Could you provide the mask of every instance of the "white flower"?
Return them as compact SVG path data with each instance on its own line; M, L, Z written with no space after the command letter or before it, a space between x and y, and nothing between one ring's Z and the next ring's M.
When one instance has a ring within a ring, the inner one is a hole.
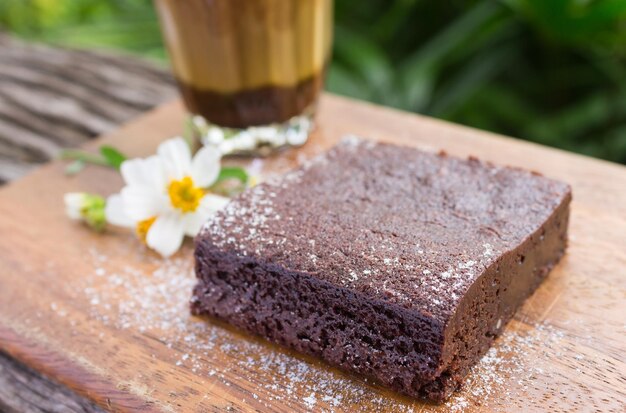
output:
M220 171L221 154L215 147L205 146L192 158L188 144L181 138L177 137L164 142L158 148L156 155L143 159L126 160L121 166L121 172L126 185L119 194L111 196L107 201L106 212L107 221L115 225L134 228L138 236L149 247L166 257L175 253L180 247L185 235L195 236L207 218L228 203L228 198L209 193L206 188L215 183Z
M80 192L73 193L66 193L64 196L64 200L66 212L67 215L70 219L87 223L91 227L97 230L102 230L106 224L105 215L105 201L101 196Z

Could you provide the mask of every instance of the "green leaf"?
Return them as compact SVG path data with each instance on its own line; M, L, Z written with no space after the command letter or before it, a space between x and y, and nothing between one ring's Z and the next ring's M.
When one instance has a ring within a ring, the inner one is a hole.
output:
M420 66L424 65L437 67L442 65L445 58L456 50L461 48L470 42L473 35L481 30L484 25L497 16L502 9L497 3L487 2L478 2L473 8L453 21L405 59L400 69L400 73L410 72Z
M127 158L126 156L116 149L112 147L107 145L100 146L100 152L105 159L109 166L119 169L121 165Z
M326 89L334 93L349 96L360 99L367 100L372 100L372 91L366 82L355 76L347 69L338 63L336 63L330 66L327 77Z
M381 94L388 90L393 78L393 67L386 53L383 49L368 38L366 34L353 31L345 28L337 27L334 47L338 57L338 61L342 62L354 72L359 74L361 78L367 83L371 89L376 91Z
M377 39L381 39L388 40L402 28L406 21L411 19L411 10L414 9L419 0L397 0L389 3L389 5L382 10L382 14L372 29Z
M234 179L238 180L246 186L249 180L249 176L247 172L243 168L239 167L222 167L215 184L222 182L226 180Z
M423 112L432 102L435 86L445 67L455 54L461 54L484 41L482 32L501 13L502 9L499 5L487 2L481 2L437 33L423 45L402 61L396 71L404 96L403 108Z
M470 97L479 90L490 82L495 76L508 68L512 62L516 61L516 50L511 50L504 47L486 54L479 55L467 63L463 71L458 73L456 77L449 79L446 86L440 93L433 102L430 113L440 117L448 118L459 107L468 102Z
M222 167L219 176L215 183L211 186L210 191L217 194L228 197L232 197L237 195L244 191L247 187L250 179L248 174L242 167Z

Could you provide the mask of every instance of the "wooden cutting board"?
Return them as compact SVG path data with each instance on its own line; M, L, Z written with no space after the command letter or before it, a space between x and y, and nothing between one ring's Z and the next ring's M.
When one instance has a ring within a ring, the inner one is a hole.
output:
M445 412L472 411L626 411L626 168L617 165L422 117L328 95L320 102L319 127L305 147L253 163L265 175L279 173L333 145L345 133L432 150L443 149L458 157L472 155L496 163L528 168L571 184L574 192L568 254L519 312L493 347L469 376L464 388L447 403L437 406L398 396L364 380L237 331L214 321L190 317L187 304L194 280L190 242L172 259L164 260L144 249L131 233L117 229L99 235L65 218L62 197L65 192L81 190L107 195L120 189L122 182L116 172L92 166L75 177L65 177L63 163L52 163L0 191L0 349L109 409L117 411L342 411ZM183 107L175 101L90 144L92 149L106 142L133 156L151 155L159 142L182 131ZM226 159L225 163L250 163Z

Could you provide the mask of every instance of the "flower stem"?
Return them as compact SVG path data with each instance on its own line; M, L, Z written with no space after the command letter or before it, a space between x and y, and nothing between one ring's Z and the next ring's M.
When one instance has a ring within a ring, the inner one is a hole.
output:
M98 165L112 167L105 158L99 155L80 150L70 149L64 149L59 155L59 159L72 160L78 160L86 163Z

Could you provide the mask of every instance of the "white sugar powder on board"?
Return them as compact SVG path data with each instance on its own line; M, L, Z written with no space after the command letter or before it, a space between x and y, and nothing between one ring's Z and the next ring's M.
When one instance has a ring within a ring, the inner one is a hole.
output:
M191 252L187 247L184 251L185 258L163 259L147 254L141 256L144 264L153 269L147 273L138 265L127 264L120 269L110 270L106 268L107 256L93 250L90 255L92 271L77 279L72 287L77 295L91 304L91 315L112 328L133 330L157 339L174 354L171 363L187 369L208 380L218 380L229 387L233 377L254 377L255 391L246 399L267 408L277 405L295 408L304 403L307 408L319 411L382 411L409 412L420 409L420 403L413 404L381 396L377 390L364 384L360 380L336 372L321 362L315 361L308 362L249 336L237 334L204 320L190 317L188 304L195 281ZM524 333L506 332L473 369L466 381L463 389L444 404L445 411L460 412L471 407L488 404L492 410L507 411L511 401L524 400L520 394L540 376L545 381L554 374L547 363L530 362L527 355L538 353L537 348L554 347L563 338L562 333L550 327L541 325ZM61 310L56 304L50 308L60 316Z

